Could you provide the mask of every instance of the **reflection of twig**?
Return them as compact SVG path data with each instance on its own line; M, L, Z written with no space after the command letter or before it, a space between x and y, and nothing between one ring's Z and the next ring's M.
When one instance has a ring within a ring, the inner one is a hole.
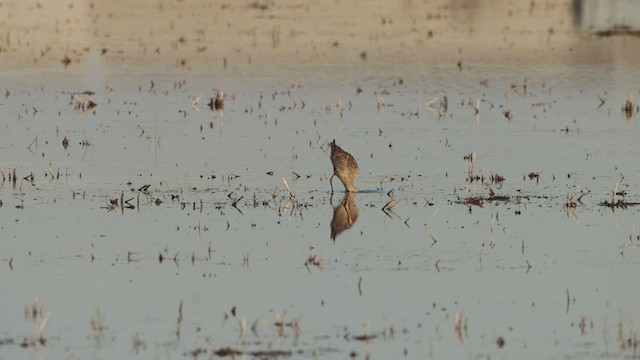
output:
M494 224L496 221L496 215L493 215L492 213L492 217L490 227L490 236L491 240L490 245L491 248L494 248L496 244L495 241L494 232L493 230Z
M395 219L400 217L391 209L396 205L400 202L400 201L396 199L393 199L383 206L382 211L388 216L392 219Z
M425 104L425 109L429 110L435 113L441 117L447 114L448 110L448 99L446 95L445 95L441 97L437 97L426 103Z
M32 154L36 155L35 154L35 153L31 148L35 143L36 149L37 152L38 142L38 137L36 134L36 136L33 141L32 141L28 147L28 150L30 150Z
M309 265L310 265L314 266L318 268L319 268L321 272L323 270L322 263L323 258L315 255L309 255L305 263L304 264L308 271L310 275L312 274Z
M480 99L478 98L476 102L475 111L476 123L479 124L480 120L480 114L479 116L480 108Z
M246 335L246 327L247 329L246 321L246 317L241 317L240 324L241 331L240 336L241 339L244 339Z
M626 99L624 107L622 108L623 112L628 120L632 119L633 115L634 104L633 103L633 95L629 94Z
M390 211L393 207L399 203L399 200L393 199L392 199L385 205L384 205L382 209L388 211Z
M71 98L74 109L78 114L84 114L92 111L97 105L97 104L92 97L95 93L91 91L86 91L84 92L76 92L71 94Z
M49 312L41 317L39 325L37 326L36 337L37 341L43 344L45 343L44 332L45 329L49 318Z
M565 208L568 218L571 214L575 219L577 223L579 223L579 219L575 212L575 208L579 205L584 205L581 199L586 195L590 193L590 189L586 189L589 191L584 192L578 188L578 190L574 192L567 195L565 202Z
M604 201L598 204L600 206L606 206L611 208L613 214L615 214L615 208L621 208L625 209L630 206L636 206L640 205L640 202L629 202L623 199L624 198L618 199L617 196L624 197L628 194L624 190L618 191L620 185L624 179L624 177L621 173L621 178L620 182L617 182L615 187L612 192L612 196L611 201Z
M198 104L201 98L201 96L200 96L196 98L195 98L191 104L192 108L198 112L200 112L200 108L199 108Z
M284 336L284 330L285 326L293 329L295 334L298 335L302 332L302 330L299 325L300 319L301 321L302 316L298 316L289 322L285 322L284 319L286 315L286 311L284 311L282 315L276 314L277 321L274 325L278 328L278 333L280 337Z
M179 306L178 312L179 312L178 316L177 323L176 335L178 340L180 340L180 336L181 330L180 331L181 324L183 320L183 300L181 300Z
M598 111L605 103L607 101L601 97L598 94L597 96L600 102L599 106L597 108Z
M390 107L394 105L392 104L386 103L382 96L377 96L376 100L377 102L377 110L379 114L385 107Z
M635 245L633 239L633 237L636 231L636 227L635 224L632 228L632 230L629 236L629 242L625 243L622 247L622 249L620 253L623 258L624 261L627 262L627 260L624 253L627 248L634 247ZM640 236L636 237L639 238L640 238Z
M570 214L575 220L576 222L576 224L580 224L580 220L576 213L575 212L575 208L569 207L567 207L565 208L566 212L568 218Z
M436 244L439 239L438 238L431 230L430 228L430 224L432 220L435 216L438 213L439 209L436 209L432 215L425 224L425 227L427 234L433 241L428 247L427 250L428 250Z
M573 208L577 207L578 204L583 205L582 201L581 200L584 196L590 193L590 190L586 189L589 191L585 192L583 192L578 186L578 190L572 193L568 194L565 203L565 207L568 208Z
M35 329L35 338L31 340L25 339L21 345L22 347L35 346L38 344L45 345L46 341L44 337L44 333L50 314L48 313L43 313L43 305L40 304L37 297L34 302L25 306L25 315L26 319L33 322Z
M460 343L464 343L463 342L462 330L464 329L466 334L467 326L467 318L466 318L460 313L455 313L454 318L454 328L456 340L456 342Z

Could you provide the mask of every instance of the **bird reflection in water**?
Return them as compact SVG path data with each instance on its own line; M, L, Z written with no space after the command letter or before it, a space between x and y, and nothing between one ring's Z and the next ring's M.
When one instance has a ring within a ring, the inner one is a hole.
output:
M331 237L334 241L339 234L352 227L357 220L359 212L355 202L355 192L347 192L339 205L334 208L333 217L331 221Z

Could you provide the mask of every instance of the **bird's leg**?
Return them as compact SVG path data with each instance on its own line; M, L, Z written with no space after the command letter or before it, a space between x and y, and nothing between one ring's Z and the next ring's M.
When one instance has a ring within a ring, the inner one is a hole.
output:
M334 173L330 179L329 178L331 188L331 192L332 194L334 193L332 184L332 180L335 175Z
M349 184L348 179L342 178L344 177L339 177L344 187L346 192L348 193L352 192L351 190L351 186L349 186Z

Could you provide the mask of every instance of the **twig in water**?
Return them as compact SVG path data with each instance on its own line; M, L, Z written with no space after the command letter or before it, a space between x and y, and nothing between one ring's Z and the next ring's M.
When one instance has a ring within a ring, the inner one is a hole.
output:
M240 324L241 331L240 336L241 339L244 339L246 335L246 331L247 327L246 322L246 317L241 317Z
M435 113L440 117L441 117L447 114L448 110L448 99L446 95L441 96L443 97L437 97L423 105L426 107L424 108L431 111Z
M322 271L322 265L321 263L323 259L322 257L319 257L315 255L309 255L305 263L304 264L307 269L309 269L309 265L312 265L317 267L321 269Z
M386 107L390 107L394 105L392 104L386 103L382 96L378 96L376 97L377 105L377 111L380 113L382 109L383 109Z
M200 96L196 98L195 98L191 104L192 107L198 112L200 112L200 108L199 108L198 104L201 98L201 96Z
M436 209L432 215L424 225L428 236L433 240L432 244L426 249L428 250L436 244L438 240L438 237L431 231L430 226L431 222L437 213L438 213L439 209Z
M248 269L249 265L249 253L244 253L243 256L243 265L247 267Z
M179 306L179 313L177 321L177 325L176 334L178 341L180 338L180 330L181 324L183 320L183 300L181 300Z
M601 97L598 94L597 96L600 102L599 106L597 108L598 111L605 103L607 101Z
M396 199L393 199L383 206L381 210L388 216L392 219L399 218L399 217L392 209L393 207L397 205L400 201Z
M395 199L391 199L386 205L384 205L382 209L386 211L390 211L393 207L399 203L400 201Z
M31 152L31 148L34 144L36 145L36 149L37 151L38 143L38 137L36 134L36 136L33 141L32 141L28 147L28 148Z
M581 200L584 196L590 193L590 189L586 192L584 192L578 188L578 190L572 193L568 194L565 203L565 207L568 208L573 208L577 207L578 204L583 205L583 204Z
M294 199L292 198L294 197L288 184L285 178L283 176L282 178L283 182L289 194L290 199Z
M634 106L633 101L633 96L630 94L626 97L625 104L622 109L628 119L630 119L633 115L633 110Z
M463 341L462 330L467 328L467 319L460 313L455 313L454 318L454 328L456 340L457 342L462 343Z

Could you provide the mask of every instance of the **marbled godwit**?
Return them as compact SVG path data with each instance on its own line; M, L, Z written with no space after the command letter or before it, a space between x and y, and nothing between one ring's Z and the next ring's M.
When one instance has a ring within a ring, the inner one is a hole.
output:
M332 180L334 176L338 176L345 188L347 192L356 192L358 191L354 184L354 180L359 174L359 168L357 163L353 156L337 145L335 139L330 143L331 149L331 160L334 169L334 173L330 179L331 190L333 194Z

